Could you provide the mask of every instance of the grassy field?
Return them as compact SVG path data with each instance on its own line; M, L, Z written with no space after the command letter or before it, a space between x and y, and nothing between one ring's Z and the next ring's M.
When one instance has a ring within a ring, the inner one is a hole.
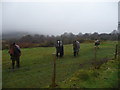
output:
M106 63L102 64L100 68L98 69L81 69L77 71L70 77L66 79L62 82L60 82L58 87L71 88L117 88L120 86L118 85L119 83L117 82L120 81L119 79L118 81L118 62L117 60L110 60ZM119 71L120 73L120 70Z
M54 47L48 47L42 48L44 47L39 47L37 48L30 48L20 49L22 50L21 63L21 67L20 69L16 69L13 73L9 68L11 67L11 62L10 57L8 53L8 50L4 50L3 49L2 54L3 78L3 88L42 88L47 87L51 84L51 80L53 67L53 60L52 53L56 52ZM64 48L64 52L65 54L63 58L57 59L57 72L56 82L61 85L61 88L66 87L68 86L65 84L60 84L64 81L69 78L75 73L80 70L89 70L91 66L92 65L86 62L94 61L94 44L92 43L82 43L81 46L80 52L78 57L73 57L73 54L72 45L65 45ZM97 60L99 60L105 58L114 58L115 46L115 44L118 42L113 42L107 41L109 42L102 42L100 46L100 48L97 52ZM102 84L101 86L106 87L111 87L111 84L103 84L102 83L102 80L100 83ZM86 85L86 88L90 88L93 86ZM97 88L99 88L99 86L96 85ZM80 65L85 64L82 66ZM117 77L118 76L114 77L117 78ZM88 82L87 84L89 84ZM99 84L98 82L97 84ZM116 81L115 82L116 84ZM94 83L93 84L94 86ZM114 88L114 85L113 86Z

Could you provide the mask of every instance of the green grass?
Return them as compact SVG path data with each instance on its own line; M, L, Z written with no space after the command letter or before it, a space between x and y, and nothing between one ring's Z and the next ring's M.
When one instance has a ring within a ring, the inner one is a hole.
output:
M7 68L11 67L11 60L9 59L10 57L8 53L8 50L4 50L2 51L2 55L3 77L3 88L39 88L48 86L51 84L51 80L53 67L53 60L52 53L55 52L55 48L53 47L48 47L42 48L44 47L41 47L37 48L32 48L20 49L22 50L21 63L21 68L19 69L17 69L13 72ZM89 69L91 65L90 64L86 64L82 67L79 65L94 60L94 44L92 43L82 43L81 46L80 52L78 57L74 58L73 55L72 45L65 45L64 48L64 52L65 54L63 58L59 59L57 59L57 69L56 74L57 72L56 79L57 79L56 82L58 83L62 82L73 75L76 71L81 70L79 69L87 70ZM103 42L101 43L100 48L97 52L97 60L107 57L109 58L113 58L114 56L113 54L115 50L115 44L118 42L113 42L107 41L109 42ZM89 84L88 87L89 89Z
M84 70L86 69L81 69L75 72L73 75L62 82L60 82L58 87L61 88L61 87L68 88L118 88L118 61L116 60L111 60L106 63L108 64L103 64L100 69L90 69ZM120 73L120 70L119 71Z

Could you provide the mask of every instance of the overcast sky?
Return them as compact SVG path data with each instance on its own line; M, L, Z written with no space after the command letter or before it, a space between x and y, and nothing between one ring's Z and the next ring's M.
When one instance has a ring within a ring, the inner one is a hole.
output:
M64 2L60 3L54 2L48 3L50 2L7 2L3 2L2 5L2 28L3 32L19 31L32 32L41 34L58 35L62 34L65 32L71 32L75 34L78 34L79 32L86 33L91 33L95 32L104 33L109 33L116 29L117 28L118 18L118 3L116 2L71 2L73 3L68 2Z
M120 2L119 0L118 7L118 20L120 23Z

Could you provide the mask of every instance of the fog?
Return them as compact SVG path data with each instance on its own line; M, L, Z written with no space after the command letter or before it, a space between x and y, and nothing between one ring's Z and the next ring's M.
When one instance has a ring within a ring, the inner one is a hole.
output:
M118 29L120 34L120 2L119 0L118 7L118 20L119 24Z
M80 3L75 2L71 3L67 2L63 3L59 3L51 2L53 3L31 2L3 2L2 5L2 30L3 32L20 31L30 32L39 34L58 35L62 34L65 32L71 32L75 34L78 34L79 32L86 33L91 33L95 32L102 33L109 33L116 29L118 24L118 3L116 2L78 2Z

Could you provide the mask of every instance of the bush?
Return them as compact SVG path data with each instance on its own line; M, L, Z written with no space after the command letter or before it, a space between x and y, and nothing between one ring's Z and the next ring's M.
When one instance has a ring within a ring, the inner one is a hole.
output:
M36 46L32 43L19 43L18 46L19 44L20 48L27 48L34 47Z

